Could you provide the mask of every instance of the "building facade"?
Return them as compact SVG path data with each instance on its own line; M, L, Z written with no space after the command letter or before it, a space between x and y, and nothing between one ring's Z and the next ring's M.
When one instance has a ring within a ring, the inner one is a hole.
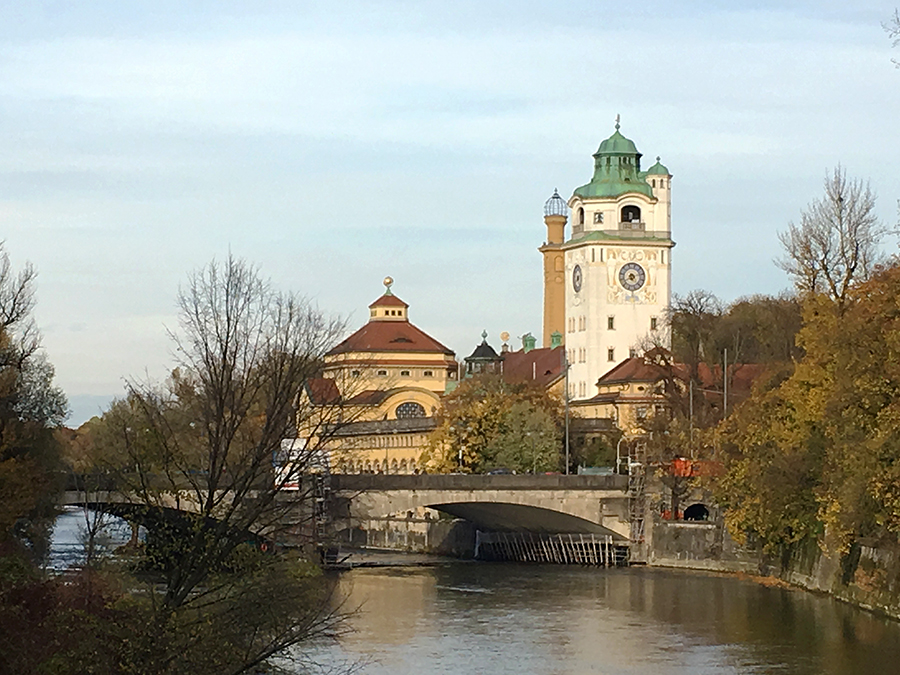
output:
M392 293L393 280L388 276L384 281L386 289L383 295L370 305L368 322L332 349L326 354L322 377L308 387L305 394L312 405L331 409L340 408L342 420L330 434L329 463L332 470L346 472L414 473L419 469L419 457L435 424L434 417L440 406L442 396L456 385L458 368L454 352L411 323L408 314L408 305Z
M598 380L623 360L637 355L650 346L668 346L665 317L671 298L671 175L659 160L646 171L641 169L641 154L632 141L620 134L618 121L613 135L602 142L594 157L594 172L590 182L576 189L566 205L556 192L545 205L545 220L549 239L540 249L544 257L544 338L559 328L559 305L564 306L562 334L570 367L568 395L571 399L582 400L596 396ZM566 222L570 219L570 237L562 242Z

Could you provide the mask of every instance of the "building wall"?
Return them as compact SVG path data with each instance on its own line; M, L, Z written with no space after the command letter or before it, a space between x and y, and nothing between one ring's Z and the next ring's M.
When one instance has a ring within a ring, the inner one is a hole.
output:
M570 396L576 399L588 398L597 394L596 381L616 365L653 341L665 340L664 325L666 310L670 301L670 242L655 243L645 240L637 240L633 243L587 243L569 242L566 254L566 268L569 281L566 286L566 305L567 309L566 346L572 368L570 374ZM621 284L620 273L624 265L637 264L645 271L644 285L635 291L628 291ZM576 266L581 270L581 290L576 292L573 280Z

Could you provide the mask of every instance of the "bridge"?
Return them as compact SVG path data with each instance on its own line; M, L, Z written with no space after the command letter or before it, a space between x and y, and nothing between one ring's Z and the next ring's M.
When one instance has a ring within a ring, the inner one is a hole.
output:
M476 556L486 551L493 557L540 561L608 561L616 548L620 559L625 546L629 546L632 530L631 513L632 501L627 476L503 475L422 475L336 474L330 477L330 489L338 517L334 524L345 532L344 540L352 544L460 554L458 536L447 529L429 521L432 512L437 512L469 522L471 548Z
M503 556L510 557L512 549L519 550L527 538L530 553L564 536L566 544L557 544L568 553L558 555L568 559L575 548L587 557L596 556L596 541L609 548L628 546L632 535L633 499L626 476L550 475L495 475L447 474L431 475L334 474L313 479L327 486L316 506L316 517L324 526L319 531L322 540L334 537L352 544L409 550L430 550L438 552L465 553L455 545L446 543L453 537L460 538L457 518L469 523L462 548L474 549L477 555L480 541L497 549L511 547ZM125 512L129 499L110 493L95 501L107 501L111 511ZM173 503L165 506L176 511L192 511L192 501L173 495ZM65 495L65 503L82 503L96 500L74 490ZM295 517L309 512L309 505L298 500ZM294 494L288 491L280 497L289 501ZM590 543L574 545L573 541ZM120 502L114 506L109 501Z

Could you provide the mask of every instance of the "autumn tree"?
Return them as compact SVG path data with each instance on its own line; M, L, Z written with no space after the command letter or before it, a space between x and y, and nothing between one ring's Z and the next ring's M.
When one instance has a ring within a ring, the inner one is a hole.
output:
M0 243L0 543L14 541L24 545L37 558L43 553L47 543L48 529L56 512L56 493L61 487L58 480L60 466L58 445L53 435L53 429L62 424L68 412L66 398L60 389L53 384L53 369L40 347L41 337L32 315L35 303L35 269L27 263L19 272L14 271L8 255Z
M554 471L561 469L562 432L564 421L560 404L544 390L525 383L511 385L498 376L484 375L463 381L455 391L446 398L438 417L438 426L432 434L423 459L428 471L443 473L457 472L478 473L501 467L523 473Z
M720 499L728 508L728 519L735 532L752 534L771 547L795 543L804 537L828 535L829 545L843 551L860 537L890 536L895 540L900 531L900 448L896 440L900 435L900 370L900 324L896 303L900 292L900 268L895 264L850 289L842 306L824 294L808 297L804 305L804 325L798 339L806 355L785 379L760 388L721 430L720 440L727 471L720 485Z
M785 255L775 262L791 277L800 294L824 293L839 305L843 306L852 287L868 278L881 258L879 245L886 232L875 211L875 196L868 184L858 179L848 179L844 169L839 165L824 180L824 196L812 201L802 213L799 224L790 223L786 231L778 234Z

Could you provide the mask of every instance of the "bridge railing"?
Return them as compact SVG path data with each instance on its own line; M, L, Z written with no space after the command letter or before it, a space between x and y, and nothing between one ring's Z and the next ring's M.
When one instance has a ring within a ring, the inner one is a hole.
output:
M628 476L609 475L530 475L432 474L402 475L380 474L331 474L331 489L354 491L381 490L546 490L554 489L573 490L609 490L624 491L628 487Z

